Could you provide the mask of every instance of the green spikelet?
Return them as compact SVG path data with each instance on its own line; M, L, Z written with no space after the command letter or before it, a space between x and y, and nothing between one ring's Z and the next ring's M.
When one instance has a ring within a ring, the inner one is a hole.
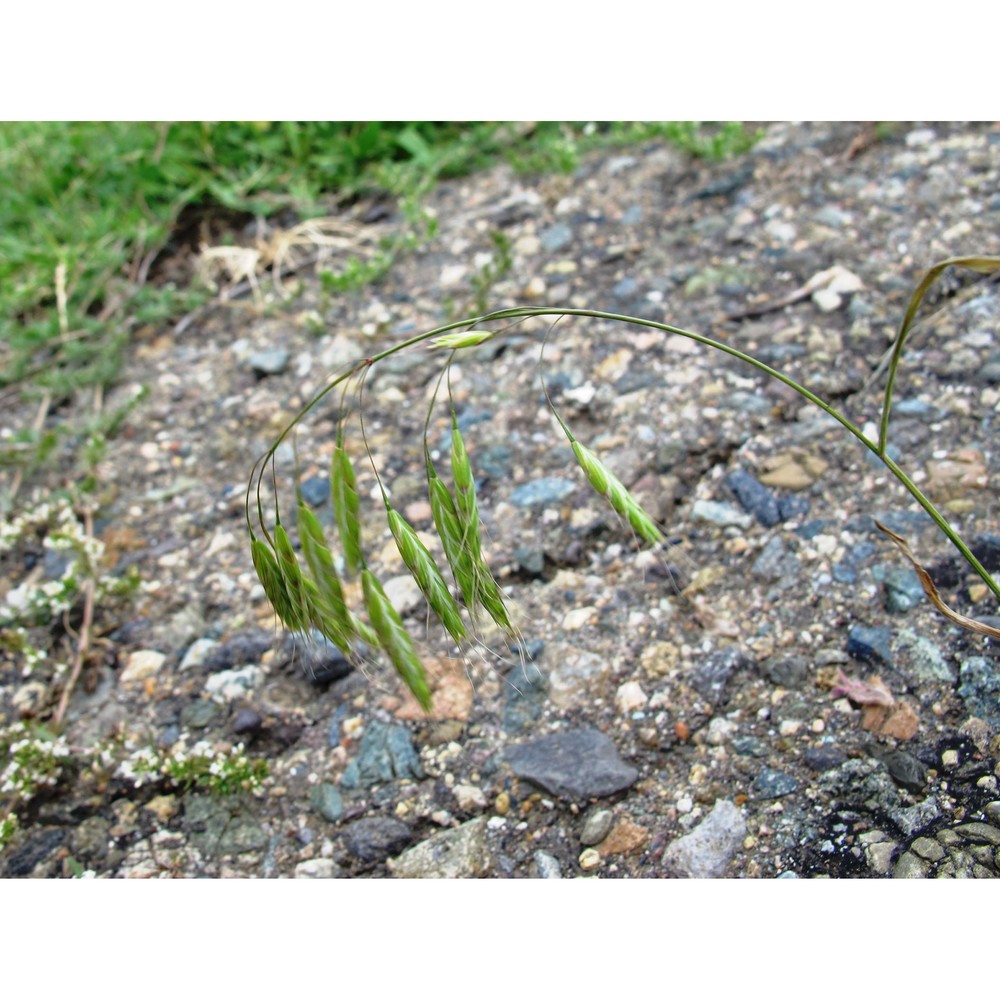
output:
M338 441L333 453L331 464L331 494L334 513L344 552L345 565L350 573L356 573L363 564L360 540L359 499L353 465L338 433Z
M460 644L466 636L466 631L460 615L460 611L432 557L411 525L394 509L387 504L387 519L401 556L428 603L450 635Z
M361 572L362 585L369 618L382 648L388 655L393 665L421 706L427 712L431 706L431 697L424 669L412 640L405 628L398 613L384 592L378 580L369 569L363 568Z

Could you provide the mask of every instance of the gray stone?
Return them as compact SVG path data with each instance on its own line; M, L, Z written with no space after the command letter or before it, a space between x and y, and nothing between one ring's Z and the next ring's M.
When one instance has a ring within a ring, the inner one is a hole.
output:
M638 779L639 771L623 762L610 738L596 730L579 729L541 737L507 749L503 756L517 776L534 784L555 795L569 799L582 799L607 796L631 786Z
M244 697L255 689L264 678L262 667L252 664L241 668L222 671L209 677L205 683L205 689L214 700L222 703L234 701Z
M733 492L743 508L755 517L759 523L766 527L772 527L778 524L781 519L778 501L772 492L749 473L741 469L733 472L726 478L725 483Z
M569 225L560 222L543 229L539 234L540 241L543 249L548 252L557 252L569 245L573 238L573 231Z
M911 845L910 850L928 861L935 862L940 860L945 857L945 850L937 841L927 837L918 837Z
M199 794L189 794L185 799L184 825L192 846L206 857L245 853L261 849L267 844L267 835L258 822L245 812L242 800L230 797L223 798Z
M974 843L1000 846L1000 829L988 824L980 822L968 822L954 828L966 839Z
M696 500L692 506L691 515L692 519L704 521L721 526L735 526L748 529L752 523L752 519L749 515L742 513L730 504L705 500Z
M733 674L738 671L752 669L754 662L751 657L737 646L732 646L710 653L694 668L689 681L692 687L715 707L722 705L728 700L725 688Z
M442 830L407 850L389 864L392 875L402 878L477 878L486 874L490 867L490 856L487 843L488 817L482 816L454 828Z
M739 809L729 800L719 800L715 804L710 814L689 833L670 843L664 855L664 863L669 873L679 877L698 878L717 878L722 876L746 835L746 823Z
M847 649L848 654L857 659L874 664L893 665L893 659L891 650L892 630L885 626L871 627L858 625L851 628L848 636Z
M184 706L180 713L180 721L183 726L192 729L205 729L219 713L218 705L210 701L200 699Z
M310 797L310 804L318 813L330 822L335 823L342 818L344 811L344 804L342 796L335 786L329 783L323 783L313 788Z
M316 475L303 480L300 485L302 496L306 503L313 507L321 506L329 502L331 494L331 486L329 477Z
M893 878L927 878L928 866L914 853L908 851L901 855L894 868L893 873Z
M811 665L805 657L797 656L790 656L765 662L761 667L763 674L773 683L784 688L798 688L804 686L810 678L811 670Z
M580 835L580 843L584 846L592 846L601 842L608 834L613 823L614 815L610 809L599 809L588 815L584 822Z
M887 810L887 815L907 837L926 830L938 821L941 815L940 807L935 799L929 797L921 802L907 808L892 807Z
M910 791L916 793L922 792L927 783L927 769L920 760L908 752L900 750L896 750L886 753L882 758L891 776L896 783Z
M782 582L787 586L794 585L799 574L800 564L798 558L788 547L781 537L775 536L768 541L751 567L751 572L754 577L768 582Z
M798 780L780 771L764 767L752 784L751 791L753 797L759 799L770 799L783 797L796 791L799 787Z
M404 726L372 720L367 725L361 741L358 757L349 763L341 779L341 787L349 789L374 785L404 778L421 779L424 774L409 732Z
M511 495L511 502L523 508L540 507L557 503L565 499L576 491L578 484L572 481L556 477L544 477L530 482L516 488Z
M272 349L255 352L249 356L248 361L255 374L260 378L283 373L287 369L290 359L290 352L283 349Z
M887 573L883 583L884 589L884 606L890 613L904 613L909 611L923 600L925 596L919 577L913 569L908 567L895 567Z
M558 861L554 856L543 851L539 850L534 853L533 857L535 868L539 878L546 879L562 879L562 872Z
M217 641L210 638L200 638L190 645L180 663L179 669L182 671L195 667L203 665L209 653L218 645Z
M412 839L412 831L406 823L390 817L377 816L357 820L344 827L344 841L349 853L356 858L364 862L381 862L405 849Z
M986 721L995 728L1000 728L1000 670L995 659L979 656L966 658L960 665L958 694L965 702L970 711Z
M946 659L940 648L931 641L909 629L902 629L898 634L895 648L898 669L908 677L920 682L953 684L957 677L955 669Z
M542 575L545 564L545 554L543 548L536 546L520 546L514 552L520 570L530 576L537 577Z
M297 879L326 879L343 877L344 873L332 859L324 858L315 858L298 863L293 876Z

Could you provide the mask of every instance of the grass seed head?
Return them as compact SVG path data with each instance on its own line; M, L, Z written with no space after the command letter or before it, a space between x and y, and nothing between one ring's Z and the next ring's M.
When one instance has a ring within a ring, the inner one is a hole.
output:
M356 572L363 564L360 540L359 500L353 466L346 450L339 439L332 456L331 469L331 494L334 513L344 551L345 563L350 573Z
M471 610L476 606L476 582L475 563L466 544L463 530L457 513L454 499L443 480L429 467L428 483L430 503L436 530L441 539L444 552L466 606Z
M571 438L572 448L577 459L593 488L600 494L606 498L617 514L628 522L637 535L654 544L664 541L664 535L624 485L600 460L595 454L578 441Z
M302 550L324 609L335 619L335 627L341 632L348 635L352 632L344 596L344 591L331 553L327 546L319 519L304 503L299 503L298 515L299 537L302 543Z
M432 557L413 528L395 509L387 507L387 516L390 528L396 542L399 553L428 603L450 635L459 643L467 636L459 609Z
M369 569L363 568L361 572L362 585L369 617L382 649L387 653L394 667L424 710L430 710L431 696L424 669L412 640L395 608L389 600L376 577Z
M442 335L431 341L431 346L453 350L458 350L477 346L487 341L495 336L496 331L476 330L470 330L462 332L455 332Z

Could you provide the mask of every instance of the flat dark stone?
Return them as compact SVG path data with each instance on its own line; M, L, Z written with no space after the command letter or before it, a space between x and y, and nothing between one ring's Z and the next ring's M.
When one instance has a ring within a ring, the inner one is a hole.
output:
M912 792L919 793L927 785L927 769L921 761L910 753L899 750L894 750L884 755L882 759L888 770L890 775L897 784Z
M390 817L371 817L357 820L344 827L344 839L348 852L357 859L366 862L379 862L396 855L408 846L412 839L412 832L406 823Z
M597 730L581 729L541 737L505 750L504 758L518 777L529 781L554 795L569 799L581 799L607 796L630 787L639 778L639 772L621 759L612 740Z
M751 668L754 662L751 657L738 647L733 646L726 649L716 651L710 654L694 668L690 680L691 686L716 707L724 703L727 699L725 688L734 672Z
M7 878L28 876L36 866L60 846L66 837L66 831L61 828L54 828L50 827L35 837L8 858L4 870L4 874Z
M771 491L745 470L739 469L727 476L725 482L732 491L743 508L757 519L759 523L767 527L772 527L778 524L781 518L778 500Z
M765 767L753 782L752 793L754 798L768 799L781 797L790 794L798 789L799 785L798 781L790 775Z
M891 641L892 637L892 630L887 627L854 626L849 632L846 651L851 657L874 664L892 665Z

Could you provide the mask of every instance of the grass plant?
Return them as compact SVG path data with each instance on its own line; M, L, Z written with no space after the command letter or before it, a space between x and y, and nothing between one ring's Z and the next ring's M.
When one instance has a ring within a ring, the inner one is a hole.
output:
M584 317L649 328L684 337L730 355L785 384L834 419L878 459L921 506L999 600L1000 584L988 573L955 530L897 462L888 455L890 413L896 378L906 342L929 289L948 267L965 267L986 274L1000 270L1000 257L968 256L945 259L929 270L912 295L889 356L878 436L873 440L845 414L790 377L746 353L712 338L651 320L587 309L535 307L513 308L456 321L418 335L359 362L333 381L307 404L254 466L246 494L246 522L252 550L258 552L272 545L279 561L291 558L288 539L280 525L280 503L273 471L274 454L281 443L330 392L339 386L344 394L352 379L357 379L359 399L366 372L381 360L425 342L449 352L438 387L458 353L503 333L511 324L529 317ZM425 424L424 438L429 498L436 530L465 605L473 616L477 608L483 608L499 627L513 631L501 593L482 556L481 535L473 469L451 402L451 472L455 489L449 489L431 461L427 435L436 398L435 391ZM362 572L367 609L381 646L420 703L428 708L429 698L425 672L395 610L387 600L373 573L366 566ZM570 442L575 459L591 485L644 542L655 545L663 541L663 533L630 492L572 432L545 391L547 405ZM357 489L343 490L345 474L335 458L332 478L336 517L349 525L340 531L346 555L358 547L354 568L364 565L357 538L358 500ZM955 624L1000 639L1000 629L953 612L940 598L928 573L918 564L904 538L875 523L915 567L932 605ZM428 589L429 567L415 550L402 558L432 606L440 614L444 601L439 589ZM273 539L263 511L262 486L268 466L272 465L276 526ZM281 595L272 603L278 616L293 630L305 619L301 608ZM259 571L274 562L257 557L258 572L268 597L276 589L272 570ZM391 528L394 515L382 488ZM400 539L398 522L392 533ZM334 561L329 552L323 562ZM337 440L341 448L342 425Z

